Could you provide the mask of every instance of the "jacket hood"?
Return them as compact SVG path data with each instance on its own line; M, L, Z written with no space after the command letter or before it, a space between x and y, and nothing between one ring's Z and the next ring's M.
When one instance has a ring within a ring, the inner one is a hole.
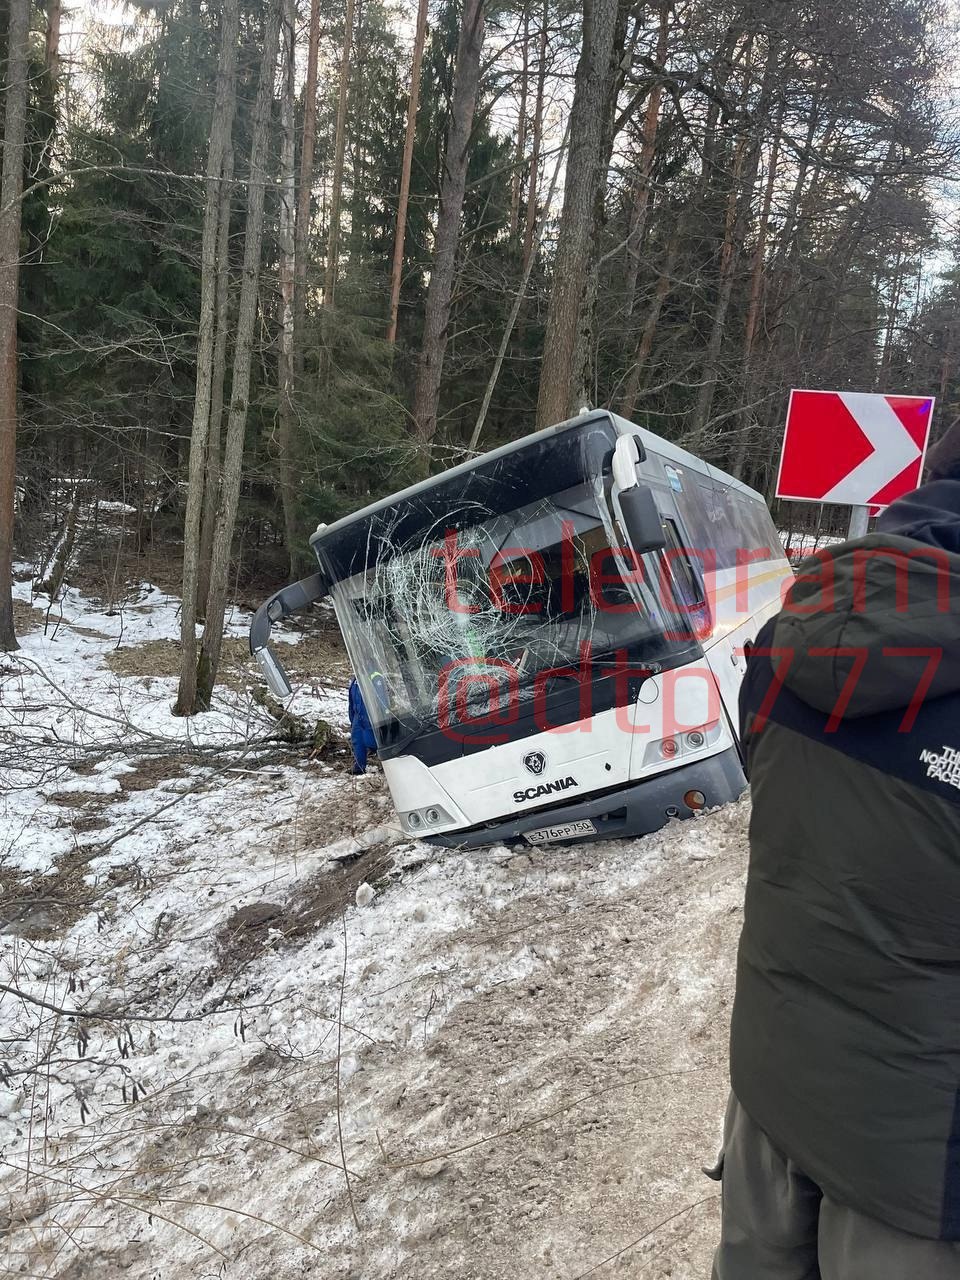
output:
M880 516L877 522L877 531L911 538L927 545L960 555L960 479L940 479L929 482L889 506Z
M773 661L786 687L809 705L845 719L855 719L960 691L960 481L938 479L890 506L880 519L877 532L857 540L827 547L802 563L773 629Z

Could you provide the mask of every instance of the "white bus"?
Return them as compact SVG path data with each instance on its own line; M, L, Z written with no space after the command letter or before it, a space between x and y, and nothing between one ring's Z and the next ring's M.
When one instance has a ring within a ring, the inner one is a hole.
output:
M250 644L276 694L286 696L291 688L268 643L271 622L330 595L375 734L380 761L401 823L408 834L452 847L522 840L535 844L648 833L669 821L736 798L745 786L737 734L737 698L749 644L779 605L792 571L762 496L683 450L608 411L594 411L504 446L318 529L311 539L320 572L279 592L260 608L251 627Z

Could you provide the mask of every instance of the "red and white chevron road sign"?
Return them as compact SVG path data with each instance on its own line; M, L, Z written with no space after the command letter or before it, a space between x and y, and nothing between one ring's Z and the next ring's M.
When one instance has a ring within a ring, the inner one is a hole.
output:
M881 507L919 486L935 402L932 397L884 395L871 393L795 390L791 393L776 492L778 497L794 500Z

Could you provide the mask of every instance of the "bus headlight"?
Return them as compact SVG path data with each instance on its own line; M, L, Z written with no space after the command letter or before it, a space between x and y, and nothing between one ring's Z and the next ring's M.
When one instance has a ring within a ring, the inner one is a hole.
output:
M420 831L445 825L451 823L452 819L445 809L437 805L432 805L418 810L408 811L400 814L401 824L409 832L416 833Z
M646 744L643 757L643 768L650 768L666 764L682 764L686 756L702 751L719 743L722 733L722 723L718 720L696 727L676 729L671 735L662 739L653 739Z

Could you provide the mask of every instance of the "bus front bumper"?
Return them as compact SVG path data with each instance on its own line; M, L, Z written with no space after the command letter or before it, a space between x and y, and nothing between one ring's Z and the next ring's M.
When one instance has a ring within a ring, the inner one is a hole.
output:
M527 833L587 821L592 824L594 831L535 843L564 844L592 840L639 836L659 830L672 818L692 817L695 811L683 801L689 791L701 791L707 803L701 808L711 808L736 800L747 785L736 747L731 747L715 755L569 804L531 811L477 827L425 837L427 843L454 848L473 848L522 840Z

